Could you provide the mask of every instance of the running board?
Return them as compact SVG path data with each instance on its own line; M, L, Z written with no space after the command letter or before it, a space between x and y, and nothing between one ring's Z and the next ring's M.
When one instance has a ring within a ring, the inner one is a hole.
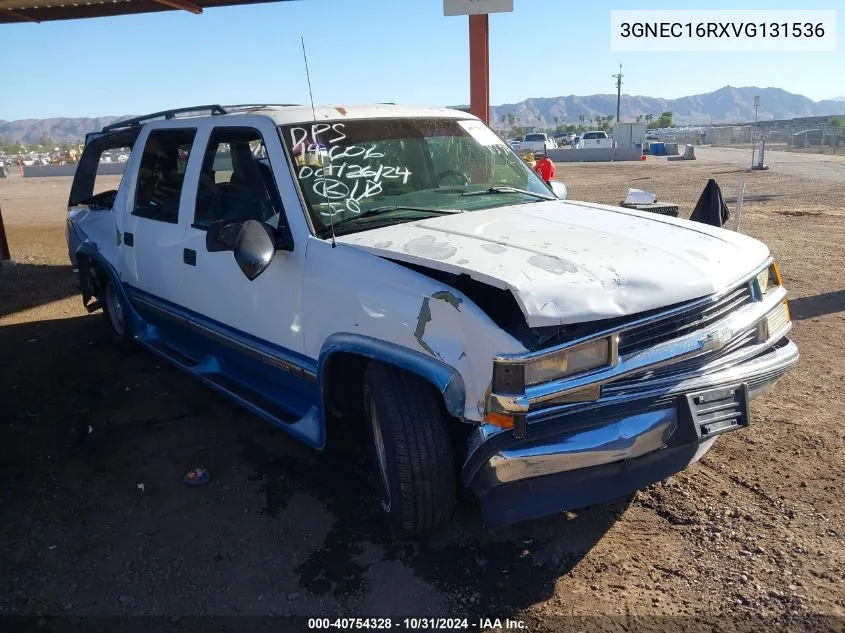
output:
M301 417L285 409L265 396L234 382L224 375L216 358L209 356L198 362L167 345L158 335L157 330L152 326L147 325L143 336L136 337L137 341L146 348L233 400L254 414L282 428L307 444L320 448L323 442L323 432L318 409L314 405Z

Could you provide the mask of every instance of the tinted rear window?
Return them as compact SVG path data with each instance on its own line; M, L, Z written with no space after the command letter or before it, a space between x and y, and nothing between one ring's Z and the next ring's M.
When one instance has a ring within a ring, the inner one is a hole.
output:
M530 134L525 136L525 141L545 141L547 137L543 134Z

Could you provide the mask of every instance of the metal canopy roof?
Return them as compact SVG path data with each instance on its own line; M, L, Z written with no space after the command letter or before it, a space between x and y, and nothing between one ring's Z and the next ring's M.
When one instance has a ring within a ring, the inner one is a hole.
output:
M198 14L207 8L248 4L255 4L282 1L287 0L87 0L0 0L0 23L22 23L113 16L175 10L182 10Z

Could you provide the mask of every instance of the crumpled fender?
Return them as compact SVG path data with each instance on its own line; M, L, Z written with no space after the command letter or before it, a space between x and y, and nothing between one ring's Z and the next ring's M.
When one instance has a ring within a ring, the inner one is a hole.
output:
M465 405L465 390L463 378L454 368L434 357L398 344L364 335L349 333L337 333L328 337L321 348L318 364L318 375L323 377L326 363L332 354L340 352L352 353L391 364L415 374L433 384L442 393L447 411L456 418L463 418ZM321 393L325 385L325 381L321 381ZM326 401L324 394L320 402Z
M131 332L138 332L146 324L136 311L128 296L116 270L102 255L94 244L89 241L85 241L76 250L75 255L79 270L80 280L83 280L88 273L89 261L94 261L114 285L120 297L129 320ZM86 294L86 282L80 281L83 289L83 301L86 307L91 298L90 294ZM93 311L102 306L97 305L88 311Z

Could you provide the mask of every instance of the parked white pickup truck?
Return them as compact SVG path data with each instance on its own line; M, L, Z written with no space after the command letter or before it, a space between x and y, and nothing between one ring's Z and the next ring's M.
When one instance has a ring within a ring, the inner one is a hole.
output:
M613 148L613 139L605 132L600 130L598 131L589 131L582 133L573 146L575 149L590 148Z
M551 138L547 133L531 133L525 135L521 143L520 150L524 152L543 153L551 149L556 149L557 145L553 138Z
M663 479L704 455L718 435L749 424L749 402L796 363L799 351L787 337L791 325L785 289L766 245L741 234L683 220L603 205L560 200L497 135L474 117L458 110L375 105L358 107L242 106L172 111L117 123L89 136L70 194L67 231L69 256L79 271L83 301L91 312L102 306L109 334L121 345L141 344L316 449L326 446L328 418L366 422L381 506L395 526L418 533L448 521L459 481L479 495L486 521L493 526L606 501ZM96 168L104 150L132 147L119 189L95 192Z

